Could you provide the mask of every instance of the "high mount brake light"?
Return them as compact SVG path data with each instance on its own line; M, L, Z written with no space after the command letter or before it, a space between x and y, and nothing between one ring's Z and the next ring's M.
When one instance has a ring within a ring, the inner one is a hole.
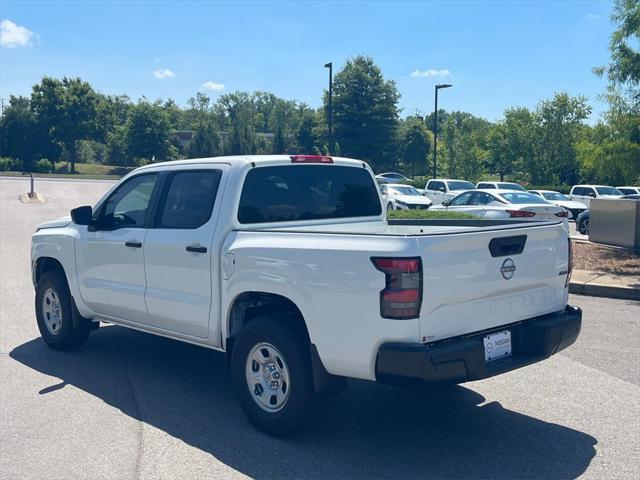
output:
M422 298L422 266L420 257L398 258L371 257L371 261L377 269L385 274L385 287L380 293L380 313L383 318L398 319L410 319L419 317Z
M565 288L569 286L570 280L572 275L573 267L573 253L572 242L570 238L568 240L568 262L567 275L565 284Z
M559 212L555 214L555 216L563 218L567 218L568 216L568 212L565 210L561 211L563 212Z
M290 157L292 163L333 163L333 159L329 156L309 155L292 155Z
M523 217L534 217L537 213L529 211L523 210L511 210L507 209L506 211L512 218Z

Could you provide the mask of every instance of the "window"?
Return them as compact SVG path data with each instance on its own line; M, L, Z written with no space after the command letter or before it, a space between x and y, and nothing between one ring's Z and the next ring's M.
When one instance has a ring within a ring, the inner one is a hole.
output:
M149 204L157 179L157 174L142 174L134 177L122 184L118 188L105 202L98 223L99 228L112 229L125 227L134 228L141 228L145 226L145 220Z
M421 196L419 192L415 187L411 186L392 186L394 187L389 187L389 191L393 194L398 195L417 196Z
M367 170L360 167L317 165L286 165L254 168L247 173L241 195L238 213L238 221L244 224L334 218L377 216L382 213L380 199L376 186Z
M516 183L498 183L498 188L502 189L515 190L522 191L526 191L526 189L520 185Z
M582 187L574 187L572 195L578 195L582 196L585 195L584 188Z
M470 201L467 203L470 205L486 205L498 200L496 200L492 195L484 192L474 192L471 197Z
M221 170L201 170L199 171L191 171L177 172L171 177L162 209L159 224L159 228L194 229L200 227L208 221L212 212L221 176Z
M494 189L496 188L493 184L487 183L480 183L477 188L480 189Z
M466 181L449 181L447 182L449 190L470 190L475 189L474 185L470 182Z
M605 186L603 187L596 187L596 191L597 191L599 195L622 195L622 192L614 187Z
M543 198L537 195L532 194L528 192L518 192L515 191L511 192L506 192L499 195L509 203L514 204L549 204L549 202Z
M467 203L474 192L465 192L452 199L449 205L452 206L458 206L467 205Z
M569 198L562 194L557 192L544 192L542 195L544 198L550 201L569 201Z
M583 195L595 198L596 196L596 194L593 188L588 187L584 187L582 196Z

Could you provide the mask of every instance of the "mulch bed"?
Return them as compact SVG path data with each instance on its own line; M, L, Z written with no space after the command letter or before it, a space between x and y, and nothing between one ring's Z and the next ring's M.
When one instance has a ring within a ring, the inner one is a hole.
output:
M586 243L573 241L573 249L574 269L579 270L587 270L603 272L622 275L640 275L640 254L631 250L592 243Z

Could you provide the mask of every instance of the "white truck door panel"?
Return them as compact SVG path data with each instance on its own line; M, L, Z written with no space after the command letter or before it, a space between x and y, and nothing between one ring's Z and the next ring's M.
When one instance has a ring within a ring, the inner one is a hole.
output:
M80 293L85 303L96 313L140 323L148 324L149 320L144 299L145 284L144 263L144 241L146 236L149 207L158 176L155 172L134 176L119 186L105 201L97 213L97 230L86 229L76 243L76 254Z
M212 249L213 241L227 166L219 165L202 165L195 167L172 167L159 204L156 227L150 230L145 240L145 266L147 287L145 297L148 312L154 326L178 333L204 338L209 337L209 320L212 307L212 291L218 292L220 254Z

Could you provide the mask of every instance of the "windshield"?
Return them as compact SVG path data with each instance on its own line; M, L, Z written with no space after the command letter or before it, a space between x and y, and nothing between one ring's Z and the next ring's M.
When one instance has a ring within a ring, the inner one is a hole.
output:
M450 191L451 190L470 190L475 188L475 187L471 182L465 181L448 181L447 183Z
M601 195L624 195L617 188L605 186L606 187L596 187L596 191Z
M542 192L542 196L543 195L545 199L552 201L569 201L569 198L562 194L557 192Z
M506 192L499 195L503 198L508 202L512 204L550 204L545 199L537 195L532 194L528 192Z
M503 189L513 190L526 191L521 185L514 183L498 183L498 188Z
M420 194L416 188L411 186L404 186L400 187L390 187L389 189L389 193L399 195L421 196L420 195Z

